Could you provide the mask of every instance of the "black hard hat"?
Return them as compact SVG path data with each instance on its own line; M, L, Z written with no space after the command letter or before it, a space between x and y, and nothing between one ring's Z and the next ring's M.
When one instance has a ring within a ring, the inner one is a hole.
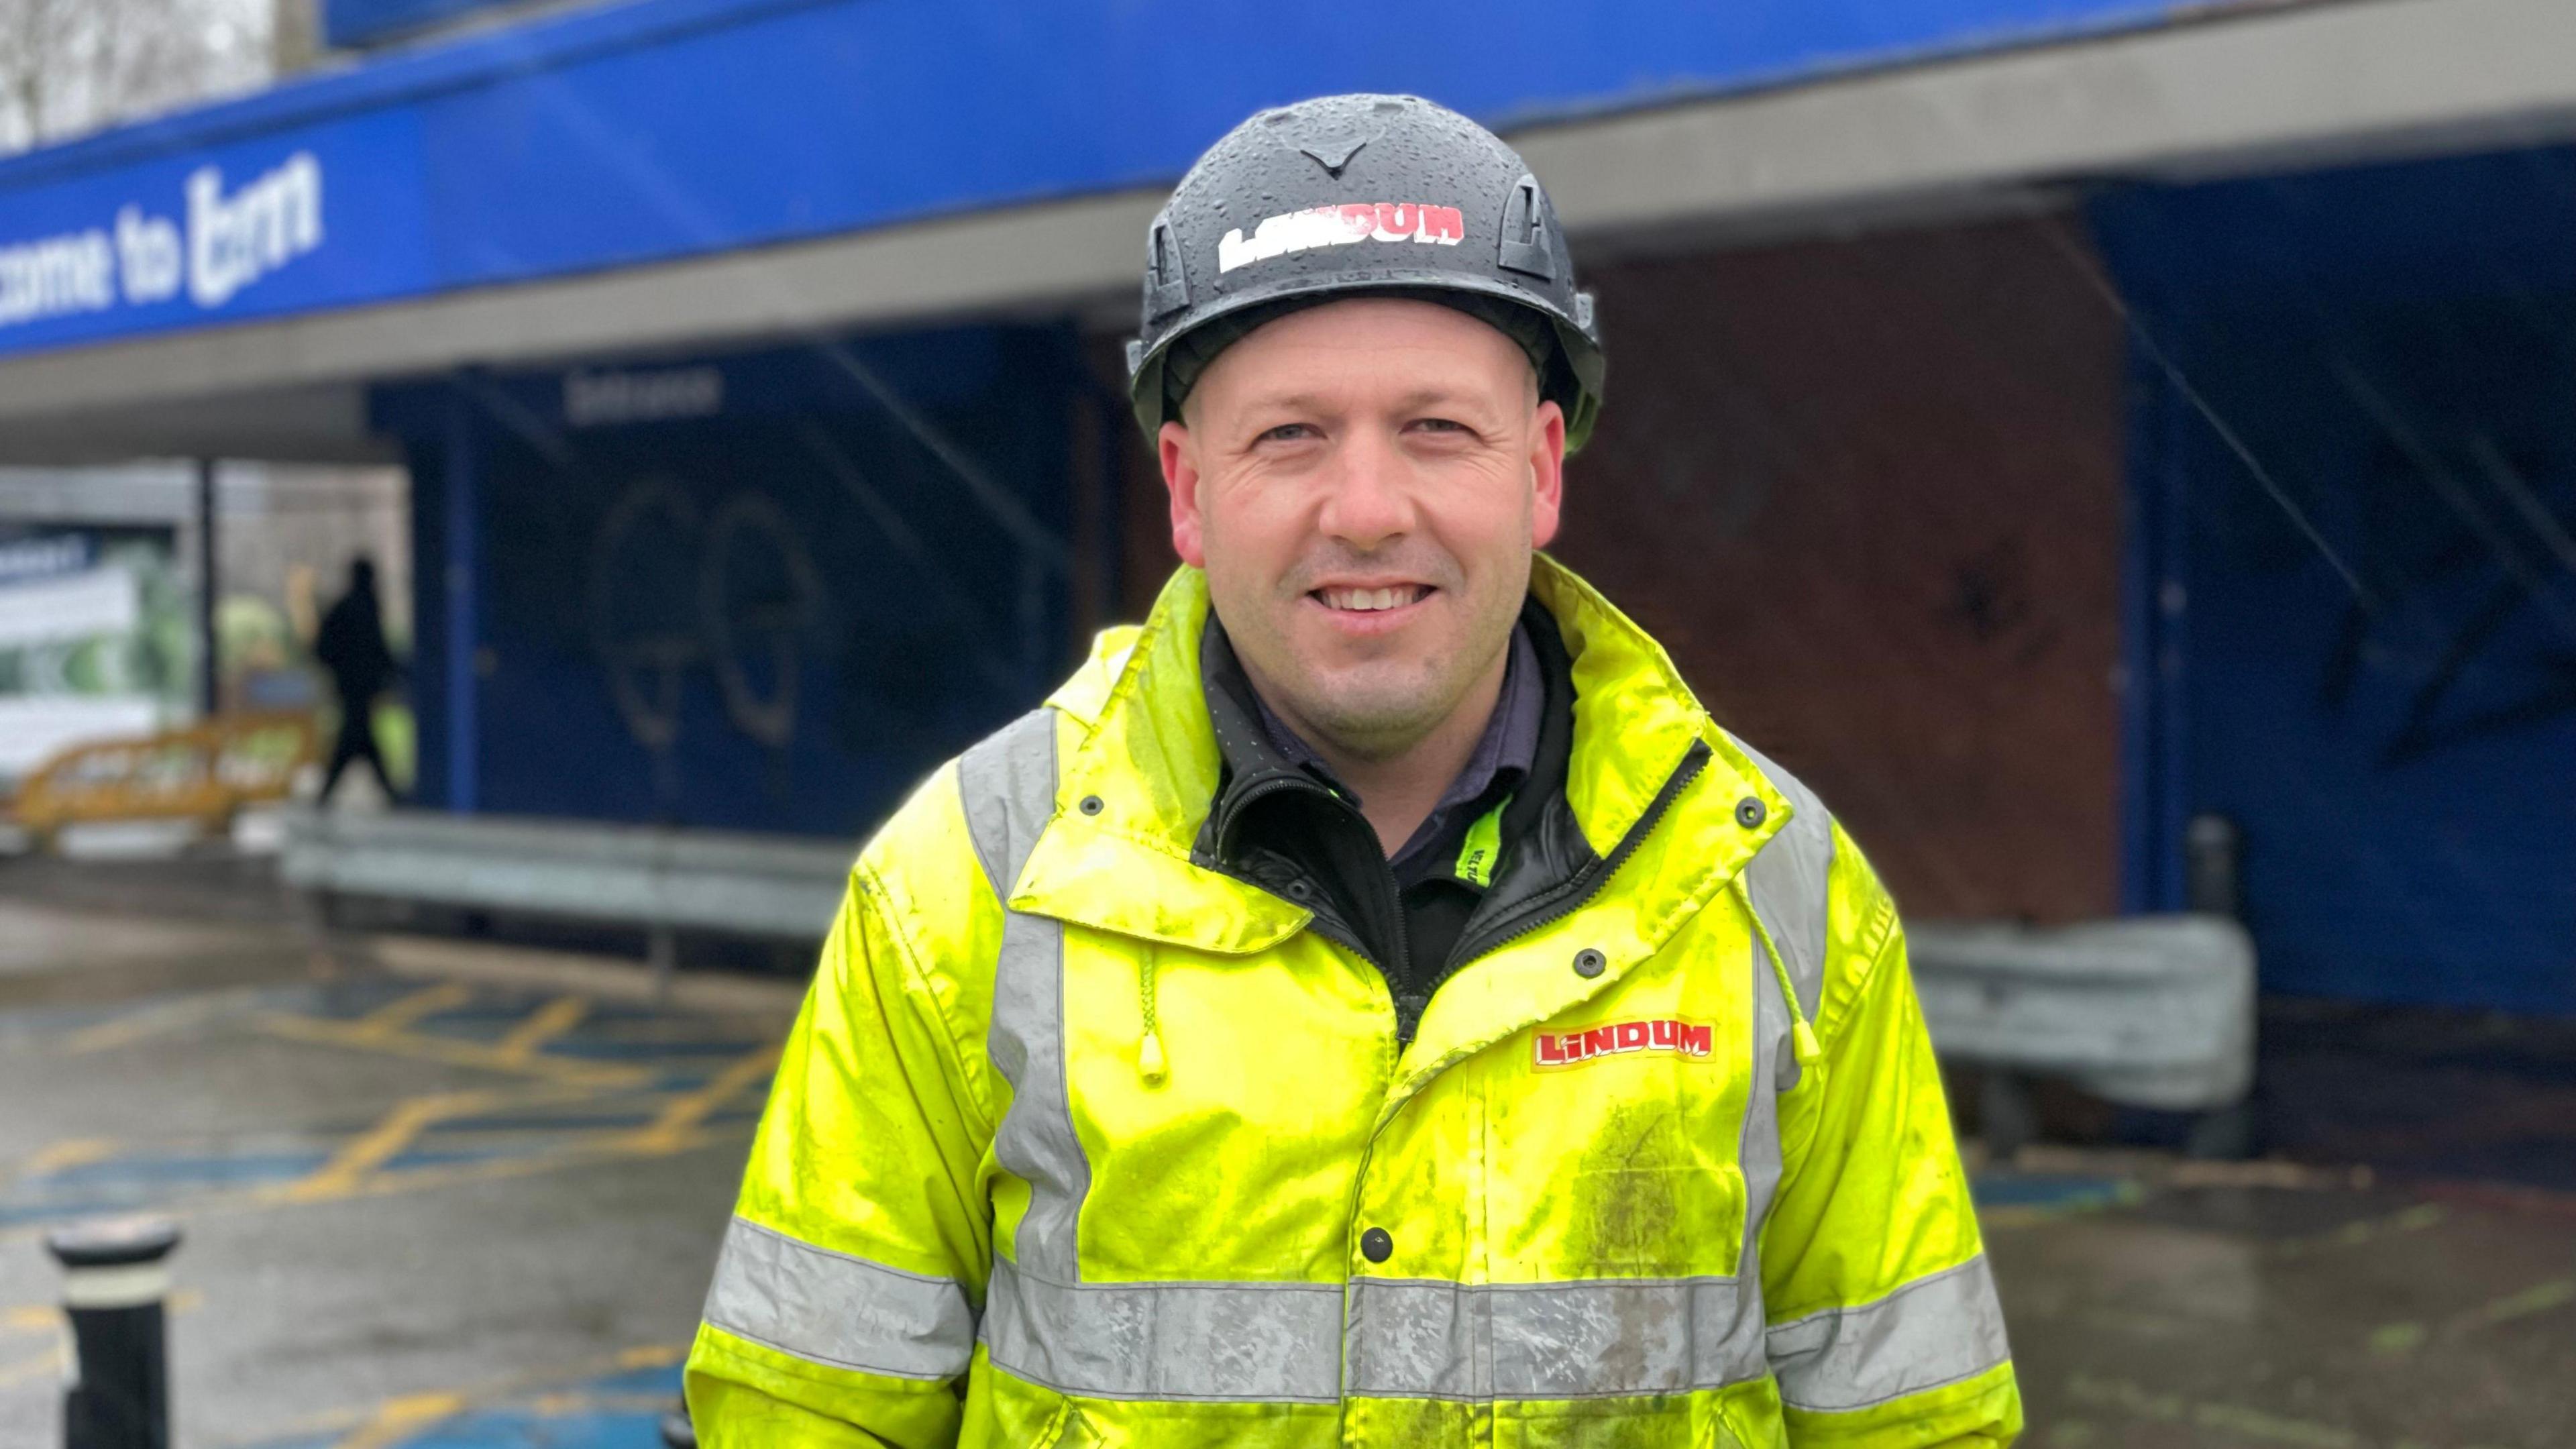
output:
M1418 97L1354 94L1318 98L1256 114L1219 140L1187 173L1149 229L1140 334L1127 345L1131 400L1150 441L1214 352L1283 311L1360 292L1413 295L1459 307L1496 325L1530 351L1544 396L1561 404L1569 453L1588 439L1598 412L1605 369L1591 296L1576 289L1570 251L1545 193L1516 152L1473 120Z

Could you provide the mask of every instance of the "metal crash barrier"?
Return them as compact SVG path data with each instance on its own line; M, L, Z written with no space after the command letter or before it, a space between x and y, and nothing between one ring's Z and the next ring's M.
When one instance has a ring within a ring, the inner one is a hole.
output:
M2195 1132L2195 1150L2236 1156L2255 1066L2256 976L2253 943L2238 923L2215 915L2173 915L2044 928L2004 924L1909 923L1908 938L1916 987L1936 1049L1947 1059L1988 1069L1988 1146L2006 1154L2029 1136L2027 1101L2016 1099L2016 1075L2060 1077L2118 1105L2204 1115L2205 1132Z
M289 812L281 869L283 881L314 898L324 915L333 896L357 895L647 928L657 971L672 966L672 932L685 929L818 941L827 933L844 891L856 844L703 830L398 811L378 815L306 809Z

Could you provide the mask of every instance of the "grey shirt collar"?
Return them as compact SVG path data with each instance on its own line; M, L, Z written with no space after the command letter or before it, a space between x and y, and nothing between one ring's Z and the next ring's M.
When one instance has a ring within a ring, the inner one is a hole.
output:
M1504 679L1493 711L1468 760L1428 816L1389 860L1390 866L1400 866L1446 833L1457 810L1482 799L1508 770L1514 781L1527 776L1535 760L1544 709L1544 684L1535 650L1524 627L1516 622L1510 638ZM1290 763L1321 774L1341 787L1319 755L1269 708L1256 689L1249 691L1269 745ZM1356 794L1342 790L1355 809L1360 803Z

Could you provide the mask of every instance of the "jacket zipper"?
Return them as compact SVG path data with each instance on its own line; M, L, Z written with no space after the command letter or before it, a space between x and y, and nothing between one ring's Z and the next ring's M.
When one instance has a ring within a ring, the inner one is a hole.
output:
M1456 953L1419 995L1397 992L1388 969L1354 938L1341 941L1377 970L1394 1011L1398 1052L1408 1047L1431 998L1465 965L1563 918L1590 901L1653 831L1676 798L1705 768L1712 753L1705 741L1695 741L1681 762L1609 855L1602 857L1526 909L1524 915L1467 952ZM1217 829L1218 842L1242 808L1261 797L1287 789L1311 789L1331 795L1321 784L1304 778L1281 778L1255 787L1236 799ZM1401 897L1397 892L1392 920L1397 959L1409 962L1409 946ZM1380 848L1380 874L1391 880Z
M1676 798L1703 771L1712 753L1705 741L1695 742L1683 760L1614 849L1553 891L1550 897L1531 903L1528 915L1466 952L1453 952L1453 958L1434 979L1408 1021L1403 998L1398 998L1399 1045L1409 1044L1415 1022L1439 987L1465 966L1574 912L1599 893L1620 865L1640 846Z

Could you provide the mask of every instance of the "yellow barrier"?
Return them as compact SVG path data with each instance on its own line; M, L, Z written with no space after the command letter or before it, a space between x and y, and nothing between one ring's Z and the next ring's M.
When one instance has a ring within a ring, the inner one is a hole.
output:
M194 819L210 834L229 830L234 814L247 805L286 798L300 768L315 758L317 734L312 717L302 713L266 712L227 715L146 738L92 742L62 751L22 781L12 814L40 847L67 825L102 821L148 819Z

